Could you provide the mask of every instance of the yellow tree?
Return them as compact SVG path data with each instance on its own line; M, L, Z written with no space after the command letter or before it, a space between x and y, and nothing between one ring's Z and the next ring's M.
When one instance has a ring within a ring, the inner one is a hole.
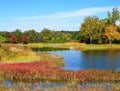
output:
M110 40L109 41L110 46L112 43L113 40L114 42L114 39L120 40L120 33L118 32L117 31L117 27L113 25L110 25L106 27L105 30L105 35L106 39Z

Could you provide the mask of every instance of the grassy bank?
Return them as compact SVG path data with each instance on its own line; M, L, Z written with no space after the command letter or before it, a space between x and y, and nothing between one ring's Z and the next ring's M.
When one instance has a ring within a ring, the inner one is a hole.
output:
M66 48L80 50L84 50L82 51L89 50L107 50L116 49L120 49L120 45L118 44L111 44L113 45L105 44L90 44L76 43L32 43L28 44L28 47L33 48L38 48L47 47L60 48Z
M42 60L40 61L44 60L53 61L51 62L55 65L64 65L64 64L61 60L64 58L62 57L61 56L47 53L38 53L34 52L29 48L25 45L21 44L2 44L2 47L0 47L0 62L3 63L11 63L15 62L13 63L18 62L31 62L37 60Z

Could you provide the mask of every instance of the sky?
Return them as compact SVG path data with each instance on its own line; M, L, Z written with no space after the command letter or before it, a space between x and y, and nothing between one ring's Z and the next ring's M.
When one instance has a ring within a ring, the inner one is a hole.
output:
M45 28L47 28L53 30L64 30L75 31L79 30L81 24L86 16L97 16L101 19L106 18L107 16L107 11L109 11L111 12L113 7L118 7L120 11L120 0L0 0L0 31L13 31L17 29L19 29L22 31L33 29L39 32L40 31Z

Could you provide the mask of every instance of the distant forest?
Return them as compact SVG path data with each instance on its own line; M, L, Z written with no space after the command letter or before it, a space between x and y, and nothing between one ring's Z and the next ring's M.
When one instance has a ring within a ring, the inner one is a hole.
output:
M95 16L86 16L83 21L81 25L80 24L80 29L77 31L63 31L65 30L57 31L48 29L44 29L40 32L35 31L34 29L30 30L27 30L23 32L20 31L22 30L16 29L16 30L11 32L3 31L0 32L0 43L4 42L5 43L41 43L57 43L74 42L78 42L90 44L101 44L110 43L108 44L116 43L120 43L120 13L118 8L116 7L114 7L110 13L109 11L105 14L107 14L107 18L103 19L99 19L99 17Z
M72 42L79 41L80 37L80 31L55 31L47 29L44 29L40 32L36 32L36 31L32 29L33 30L29 30L22 32L18 29L16 29L16 30L12 32L8 32L4 31L0 32L0 35L4 38L5 38L3 42L8 43L12 43L10 42L15 43L22 43L20 42L29 43L40 43L38 42L47 43L59 43L70 42L70 41Z

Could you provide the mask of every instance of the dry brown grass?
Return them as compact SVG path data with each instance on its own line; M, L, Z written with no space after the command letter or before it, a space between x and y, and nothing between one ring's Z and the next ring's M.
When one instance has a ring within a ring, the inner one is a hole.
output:
M37 60L50 60L51 61L52 60L56 62L58 64L63 64L63 62L61 62L62 58L61 56L51 54L45 53L39 53L33 52L30 48L29 49L27 45L21 44L2 44L2 47L0 49L0 61L2 62L6 62L4 63L8 62L6 63L15 62L29 62Z

